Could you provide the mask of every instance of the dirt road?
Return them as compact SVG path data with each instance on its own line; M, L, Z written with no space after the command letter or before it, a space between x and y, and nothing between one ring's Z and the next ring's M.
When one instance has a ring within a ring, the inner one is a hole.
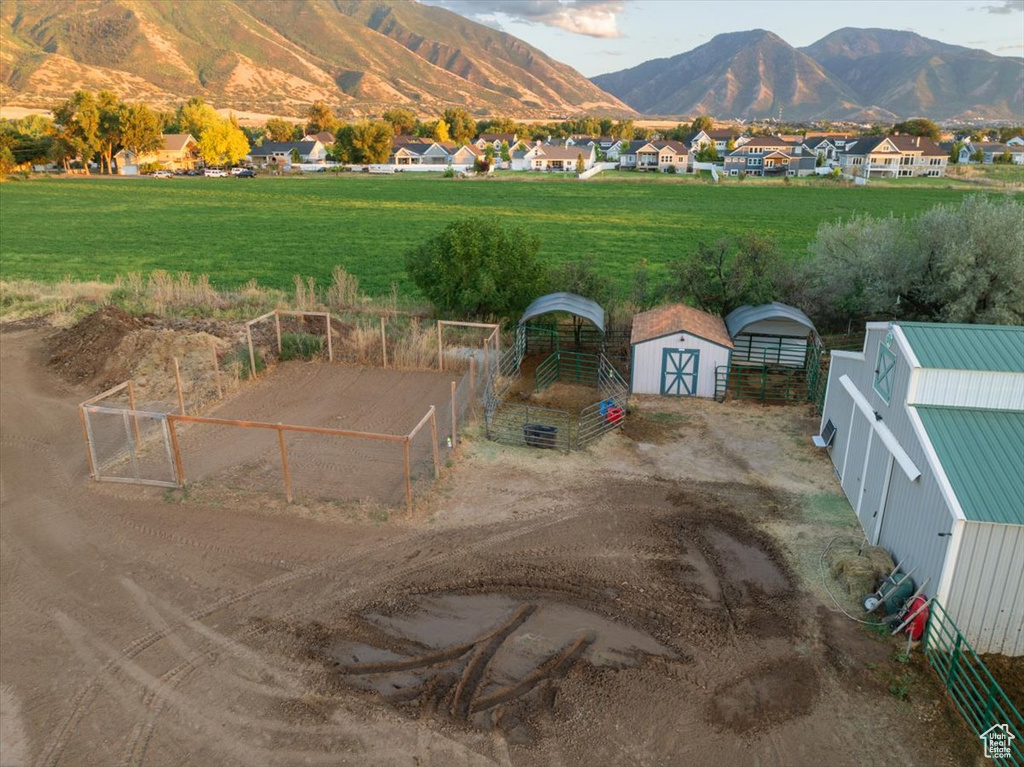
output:
M974 761L975 751L962 748L949 711L922 689L917 703L890 696L871 668L886 665L894 649L826 610L801 584L799 561L768 532L774 524L800 529L796 497L828 490L830 470L792 447L807 419L742 410L732 421L758 437L741 456L722 406L682 403L665 433L647 443L616 434L593 451L565 457L476 443L415 519L375 521L348 509L295 508L241 495L209 501L89 481L74 404L90 394L60 383L42 364L45 329L0 335L0 731L3 765L818 765L958 765Z

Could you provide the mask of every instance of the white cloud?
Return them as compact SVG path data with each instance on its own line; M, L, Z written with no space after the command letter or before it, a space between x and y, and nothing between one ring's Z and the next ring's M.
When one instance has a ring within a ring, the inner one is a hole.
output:
M1024 12L1024 0L1001 0L1001 4L970 7L970 10L983 10L990 14L1007 15L1016 12Z
M626 0L427 0L432 4L439 5L467 17L495 26L500 26L500 19L505 18L530 24L541 24L558 28L577 34L600 38L616 38L622 36L618 26L618 16L623 12Z

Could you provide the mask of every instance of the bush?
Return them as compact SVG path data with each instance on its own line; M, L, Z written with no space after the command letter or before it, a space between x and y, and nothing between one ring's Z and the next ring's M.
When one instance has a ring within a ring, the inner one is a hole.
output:
M233 350L224 357L221 362L222 367L237 376L239 380L247 380L251 374L251 366L248 349L248 346L243 346ZM258 349L254 349L255 364L257 375L265 369L266 365Z
M323 338L313 334L302 332L296 333L282 333L281 340L281 351L279 357L280 361L286 361L299 359L308 360L320 355L323 350Z
M443 312L464 315L510 316L522 309L543 290L546 282L545 270L538 258L539 241L536 235L518 226L505 226L488 218L470 218L451 222L444 230L407 253L405 258L407 271L423 295Z
M666 170L667 173L672 174L676 174L677 172L677 167L673 164L674 165L669 165Z

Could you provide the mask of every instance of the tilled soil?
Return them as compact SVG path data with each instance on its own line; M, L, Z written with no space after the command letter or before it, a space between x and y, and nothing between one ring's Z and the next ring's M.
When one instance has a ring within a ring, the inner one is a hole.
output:
M0 336L0 695L4 763L44 765L836 765L981 765L941 699L922 686L901 701L872 681L895 648L822 607L794 573L792 552L776 543L759 520L786 525L790 493L829 487L829 467L790 459L804 423L788 413L686 403L674 439L653 445L611 434L591 451L570 456L472 443L417 516L381 522L354 518L342 507L316 517L284 511L261 494L238 494L209 503L145 488L89 483L74 405L92 393L59 380L47 369L42 330L24 330ZM732 450L743 427L759 435L742 458Z

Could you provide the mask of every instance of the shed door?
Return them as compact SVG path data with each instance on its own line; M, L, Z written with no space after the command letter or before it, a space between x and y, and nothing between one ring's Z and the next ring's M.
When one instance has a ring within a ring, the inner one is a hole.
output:
M661 375L661 395L692 396L697 393L697 380L699 357L699 349L680 349L664 348Z

